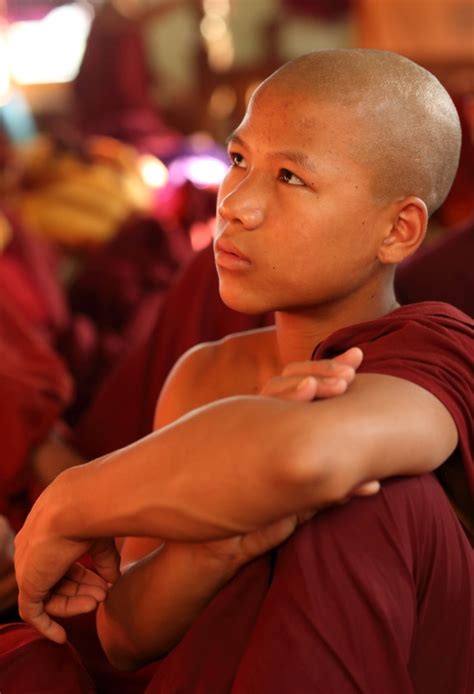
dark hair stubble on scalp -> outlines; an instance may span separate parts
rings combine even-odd
[[[447,91],[433,74],[405,57],[391,52],[369,49],[337,49],[318,51],[299,57],[285,64],[260,85],[257,91],[276,84],[284,88],[287,92],[298,91],[326,102],[335,103],[350,114],[355,126],[354,157],[373,172],[374,195],[384,201],[415,195],[424,201],[430,215],[443,203],[450,189],[458,166],[461,142],[461,129],[457,111]]]

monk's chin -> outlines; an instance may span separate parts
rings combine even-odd
[[[265,313],[272,310],[264,305],[263,302],[236,294],[231,294],[220,290],[220,295],[223,302],[228,308],[240,313],[251,315],[257,315]]]

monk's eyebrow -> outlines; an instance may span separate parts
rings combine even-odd
[[[227,137],[226,142],[226,146],[227,146],[232,142],[233,142],[240,145],[245,147],[246,146],[244,140],[238,135],[236,131],[234,131]]]
[[[303,152],[298,150],[288,150],[286,151],[280,151],[272,153],[272,158],[279,159],[285,159],[292,162],[314,174],[318,173],[315,165],[311,158]]]
[[[285,159],[288,161],[293,162],[297,165],[313,174],[317,174],[318,172],[314,163],[308,155],[302,151],[298,150],[287,150],[283,151],[279,151],[273,152],[268,156],[273,159]],[[234,131],[229,136],[226,141],[227,147],[231,142],[242,147],[247,147],[245,141]]]

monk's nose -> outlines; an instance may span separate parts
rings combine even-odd
[[[250,230],[258,228],[263,221],[264,217],[264,209],[262,203],[254,196],[246,196],[243,191],[236,191],[226,195],[219,201],[217,209],[219,215],[226,221],[230,223],[240,223],[245,229]]]

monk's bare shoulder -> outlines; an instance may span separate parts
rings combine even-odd
[[[171,371],[161,393],[155,416],[155,428],[162,427],[196,408],[223,398],[235,395],[257,394],[268,379],[278,368],[274,330],[270,327],[233,334],[214,342],[202,343],[192,348],[181,357]]]

